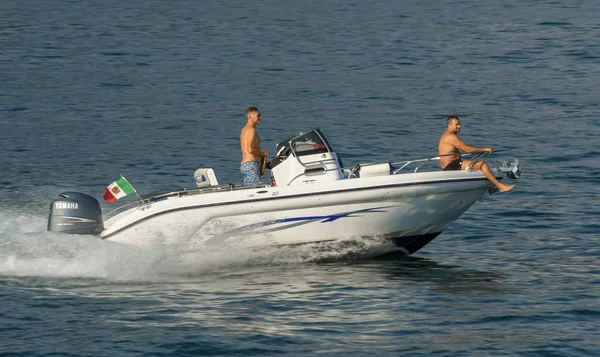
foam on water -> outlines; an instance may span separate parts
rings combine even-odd
[[[158,237],[147,237],[153,244],[143,247],[106,241],[90,235],[74,235],[46,232],[47,218],[32,214],[0,212],[0,275],[9,276],[27,276],[61,278],[84,278],[105,279],[111,281],[172,281],[176,279],[184,280],[188,276],[234,267],[242,267],[287,264],[298,264],[350,258],[354,259],[375,255],[384,251],[385,245],[377,240],[352,239],[324,244],[310,244],[259,249],[238,248],[234,246],[224,248],[205,250],[192,249],[184,243],[173,246],[163,245]]]

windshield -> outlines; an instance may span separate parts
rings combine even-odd
[[[291,140],[291,144],[292,148],[298,156],[302,156],[329,152],[328,146],[318,133],[314,130],[296,137]]]

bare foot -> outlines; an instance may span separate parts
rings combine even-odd
[[[514,185],[499,185],[498,188],[500,192],[507,192],[511,190],[516,186]]]

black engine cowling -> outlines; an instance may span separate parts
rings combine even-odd
[[[55,200],[51,203],[48,224],[48,231],[72,234],[99,234],[104,228],[101,209],[99,202],[94,198],[88,195],[77,192],[65,192],[58,195],[61,197]]]

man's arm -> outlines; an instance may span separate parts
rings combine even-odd
[[[493,148],[489,147],[479,147],[471,146],[462,141],[457,135],[453,135],[448,138],[449,143],[461,151],[467,153],[481,151],[486,151],[493,152]]]

